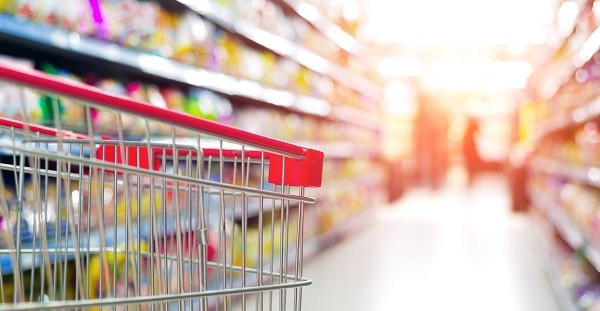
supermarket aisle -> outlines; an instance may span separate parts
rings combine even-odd
[[[508,191],[504,179],[499,176],[482,176],[471,190],[458,186],[448,186],[436,192],[422,189],[416,189],[405,195],[403,199],[389,208],[380,209],[371,224],[339,244],[311,259],[305,264],[305,274],[314,280],[314,284],[304,291],[303,310],[379,310],[455,310],[550,311],[559,309],[551,287],[531,248],[531,242],[525,217],[510,214]]]

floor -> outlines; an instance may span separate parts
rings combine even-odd
[[[369,310],[447,310],[550,311],[559,310],[552,288],[533,248],[526,216],[511,214],[506,181],[501,176],[487,175],[480,177],[469,190],[459,182],[451,182],[441,190],[414,189],[408,192],[396,203],[379,209],[367,225],[344,240],[305,262],[304,274],[315,282],[303,291],[302,309],[311,311],[330,310],[360,311]]]

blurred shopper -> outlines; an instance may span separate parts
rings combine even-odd
[[[420,184],[429,187],[437,189],[441,186],[445,178],[447,167],[447,150],[448,144],[447,139],[448,125],[448,121],[442,110],[427,96],[422,96],[420,101],[418,110],[415,119],[415,151],[417,167],[417,177]]]
[[[482,162],[479,152],[477,148],[477,144],[476,139],[480,128],[479,123],[477,119],[473,117],[469,117],[468,119],[466,128],[463,136],[462,143],[463,159],[465,167],[468,177],[468,182],[469,186],[472,185],[475,176],[481,168]]]

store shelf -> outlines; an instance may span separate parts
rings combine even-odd
[[[579,228],[570,217],[555,200],[557,198],[553,198],[535,189],[530,189],[530,194],[533,204],[542,210],[548,217],[551,222],[563,238],[574,250],[581,251],[592,265],[600,272],[600,247],[593,243]]]
[[[360,56],[360,47],[355,38],[346,32],[336,24],[332,22],[326,17],[313,5],[303,0],[278,0],[279,3],[282,3],[294,10],[296,14],[311,24],[319,31],[338,46],[350,54],[356,56]]]
[[[351,88],[375,98],[379,98],[382,93],[381,89],[372,82],[345,69],[337,65],[331,61],[287,39],[264,30],[244,20],[228,9],[218,5],[209,0],[172,0],[178,2],[208,19],[210,21],[230,32],[240,35],[246,39],[267,49],[277,54],[290,59],[316,72],[330,77],[345,85],[347,87]],[[331,39],[340,41],[342,34],[346,34],[350,38],[343,41],[348,41],[353,38],[338,28],[332,25],[328,25],[327,31],[337,39]],[[346,42],[345,46],[350,46]]]
[[[554,116],[539,125],[536,131],[536,138],[538,141],[551,134],[559,131],[575,127],[590,121],[598,119],[600,116],[600,98],[596,98],[590,102],[579,107],[569,113]]]
[[[363,111],[356,108],[337,106],[333,106],[326,100],[314,97],[297,94],[284,90],[267,87],[257,82],[243,79],[176,62],[159,56],[153,55],[92,38],[84,37],[72,32],[20,20],[10,16],[0,14],[0,38],[5,37],[11,40],[18,40],[42,45],[53,49],[69,56],[86,56],[96,60],[108,61],[137,70],[144,74],[214,91],[227,96],[238,97],[308,115],[327,118],[375,130],[379,128],[379,117],[376,113]]]
[[[545,77],[545,82],[541,87],[541,93],[544,98],[549,99],[555,96],[569,79],[571,79],[578,68],[590,59],[598,48],[600,43],[597,37],[599,34],[594,35],[593,33],[585,41],[577,46],[571,46],[567,48],[575,51],[564,57],[566,63],[560,64],[558,72],[554,72],[551,76]],[[550,54],[547,62],[552,62],[552,59],[565,52],[562,50],[568,45],[573,45],[571,40],[576,33],[578,17],[575,21],[571,27],[568,35],[560,38],[559,42]],[[579,16],[586,6],[592,3],[586,0],[580,1],[572,1],[576,6],[577,12],[576,16]]]
[[[307,239],[304,243],[304,258],[308,258],[317,254],[321,251],[336,243],[348,235],[354,233],[363,226],[367,224],[373,214],[374,209],[370,208],[366,208],[361,211],[354,214],[321,235]]]
[[[551,256],[547,246],[543,246],[544,242],[543,233],[541,229],[541,222],[547,222],[544,220],[535,220],[534,217],[530,217],[530,219],[534,228],[530,231],[531,235],[531,244],[539,260],[540,265],[547,275],[547,277],[554,291],[562,311],[577,311],[581,310],[577,306],[571,295],[570,290],[561,284],[561,274],[557,260]]]
[[[165,58],[137,51],[114,44],[105,42],[91,38],[83,37],[78,34],[21,20],[5,15],[0,15],[0,37],[8,37],[13,40],[24,40],[56,49],[68,55],[81,55],[90,57],[97,60],[104,60],[139,70],[145,74],[211,90],[229,96],[236,96],[283,108],[300,113],[322,117],[331,117],[331,105],[325,100],[304,95],[299,95],[288,91],[266,87],[257,82],[238,78],[179,63]],[[361,124],[355,120],[355,124]]]
[[[343,106],[334,106],[331,112],[332,117],[338,120],[349,123],[361,123],[365,127],[377,130],[381,129],[381,115],[377,113],[370,111],[365,111],[361,109],[357,108]]]
[[[562,161],[546,157],[536,157],[531,162],[531,169],[549,174],[561,176],[569,179],[569,180],[600,188],[600,168],[591,166],[577,166],[566,163]]]

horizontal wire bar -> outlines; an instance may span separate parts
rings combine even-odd
[[[277,192],[246,187],[193,178],[184,176],[169,174],[164,174],[160,172],[137,168],[130,166],[113,164],[96,160],[77,157],[55,153],[50,153],[31,148],[26,148],[11,146],[6,146],[0,145],[0,146],[29,155],[33,155],[55,160],[71,161],[80,165],[85,165],[96,168],[102,168],[112,170],[119,172],[134,174],[139,174],[147,177],[162,178],[173,181],[192,184],[199,186],[210,187],[225,190],[236,191],[249,194],[254,194],[271,198],[283,199],[298,202],[313,204],[317,202],[315,198],[305,197]],[[10,166],[12,170],[15,166]]]

